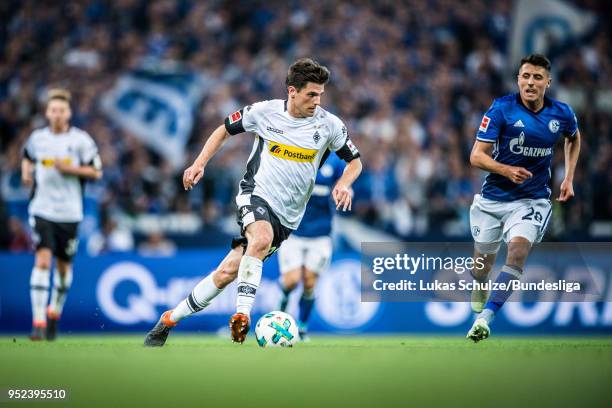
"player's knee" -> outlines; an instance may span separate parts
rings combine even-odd
[[[240,258],[228,258],[223,261],[217,268],[213,274],[213,281],[218,288],[224,288],[235,280],[238,275],[238,269],[240,266]]]
[[[39,269],[48,270],[50,270],[51,266],[51,264],[50,260],[44,259],[40,259],[35,262],[35,267]]]
[[[247,251],[250,253],[257,254],[263,256],[267,255],[271,247],[273,238],[273,234],[266,231],[256,235],[254,238],[249,240]]]
[[[292,290],[296,288],[299,282],[300,278],[300,277],[299,273],[291,272],[289,272],[282,275],[282,281],[283,285],[286,290]]]
[[[35,267],[42,269],[49,270],[51,266],[51,251],[47,249],[41,249],[36,252],[35,257]]]
[[[62,261],[58,259],[56,264],[57,268],[57,272],[61,275],[65,275],[70,269],[71,271],[72,266],[70,262]]]
[[[508,246],[508,251],[507,255],[506,264],[516,266],[522,268],[527,258],[531,248],[531,244],[529,240],[521,237],[517,237],[512,239]]]
[[[219,288],[223,288],[235,280],[237,276],[238,267],[233,268],[231,265],[221,265],[213,274],[213,281],[215,285]]]
[[[305,290],[310,290],[314,289],[317,280],[317,276],[315,273],[311,272],[306,272],[304,275],[303,281],[303,285]]]

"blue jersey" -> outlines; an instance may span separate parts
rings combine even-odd
[[[345,167],[345,163],[334,154],[330,154],[323,166],[319,169],[312,194],[309,201],[303,218],[299,227],[293,234],[304,237],[315,237],[331,235],[332,223],[332,219],[335,209],[331,196],[331,192],[336,182],[341,176]]]
[[[483,118],[476,136],[479,141],[494,143],[493,159],[506,165],[523,167],[532,173],[533,177],[520,184],[516,184],[506,177],[492,173],[488,174],[482,188],[482,197],[497,201],[511,201],[528,198],[533,199],[550,198],[551,191],[549,185],[551,174],[551,164],[554,146],[562,136],[571,138],[575,137],[577,130],[577,120],[573,111],[567,104],[545,97],[543,108],[535,113],[524,106],[518,93],[496,99]]]

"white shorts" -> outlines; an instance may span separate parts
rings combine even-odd
[[[332,240],[330,236],[312,237],[302,237],[294,235],[290,235],[288,239],[282,244],[278,251],[280,270],[281,274],[303,267],[319,275],[326,270],[330,263],[332,252]]]
[[[527,239],[533,244],[541,241],[551,216],[552,208],[549,199],[523,199],[510,202],[503,202],[486,199],[477,193],[470,208],[470,216],[471,232],[477,248],[481,253],[496,253],[499,249],[502,238],[506,243],[515,237],[523,237]]]

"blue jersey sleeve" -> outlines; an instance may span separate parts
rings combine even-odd
[[[484,142],[495,143],[499,135],[503,128],[504,123],[504,119],[499,101],[495,101],[483,117],[476,135],[476,139]]]
[[[572,109],[569,105],[565,105],[567,113],[567,117],[564,121],[563,128],[563,135],[566,137],[573,138],[576,134],[578,127],[577,117]]]

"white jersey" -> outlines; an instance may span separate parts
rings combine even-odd
[[[60,161],[74,166],[93,165],[100,170],[101,166],[96,144],[88,133],[72,126],[66,133],[52,133],[49,127],[33,131],[24,147],[24,154],[25,158],[35,163],[34,188],[32,198],[29,205],[29,216],[37,216],[53,222],[80,222],[83,218],[83,181],[78,176],[64,175],[55,168],[55,162]]]
[[[295,118],[287,112],[285,100],[270,100],[256,103],[232,114],[225,121],[226,128],[231,135],[246,131],[255,133],[256,137],[247,165],[246,173],[240,184],[236,202],[239,207],[250,203],[250,195],[257,195],[265,200],[285,227],[295,230],[299,225],[313,189],[320,162],[327,150],[336,151],[342,149],[345,158],[358,157],[358,152],[348,138],[346,127],[338,117],[318,107],[312,117],[304,118]]]

